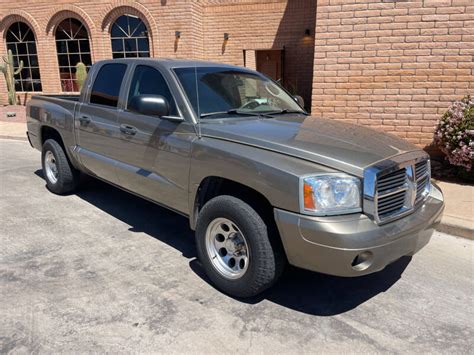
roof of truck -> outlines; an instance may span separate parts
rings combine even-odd
[[[152,62],[157,64],[168,69],[176,68],[181,67],[218,67],[240,69],[245,69],[243,67],[227,64],[208,61],[179,59],[163,58],[123,58],[118,59],[112,59],[99,61],[98,63],[117,62],[131,62],[148,63]],[[246,69],[250,68],[245,68]]]

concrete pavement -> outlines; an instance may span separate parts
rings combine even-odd
[[[426,247],[412,259],[404,258],[378,273],[360,278],[337,278],[295,269],[289,270],[278,284],[262,297],[244,302],[227,297],[209,285],[196,259],[192,233],[183,217],[100,182],[92,181],[76,194],[68,196],[56,196],[47,191],[40,171],[40,154],[23,141],[0,140],[0,318],[0,353],[17,352],[95,352],[290,353],[313,352],[323,353],[386,352],[472,353],[474,336],[473,291],[473,241],[437,233]]]
[[[0,138],[4,138],[18,140],[27,140],[26,133],[26,117],[25,106],[15,105],[13,106],[0,106]],[[16,115],[12,117],[7,117],[7,113],[13,113]]]
[[[474,186],[470,185],[465,185],[443,182],[436,182],[441,188],[445,197],[445,209],[441,223],[438,228],[439,231],[470,239],[474,239]]]

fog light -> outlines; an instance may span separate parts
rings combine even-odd
[[[356,256],[353,260],[351,264],[353,269],[358,271],[362,271],[367,269],[371,265],[373,260],[373,256],[372,252],[368,251],[364,251]]]

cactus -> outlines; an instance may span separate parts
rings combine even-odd
[[[13,55],[11,50],[9,49],[6,58],[4,55],[3,58],[4,64],[0,64],[0,71],[2,71],[4,75],[7,86],[8,94],[8,101],[10,105],[16,104],[16,92],[15,87],[14,76],[20,73],[23,68],[23,62],[24,61],[20,60],[18,68],[15,70],[13,62]]]
[[[84,63],[80,62],[76,64],[76,76],[77,83],[79,87],[79,91],[81,91],[84,83],[86,79],[87,75],[87,69]]]

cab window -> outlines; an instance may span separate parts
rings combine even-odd
[[[121,85],[127,68],[126,64],[115,63],[113,64],[106,64],[101,67],[95,79],[90,96],[90,103],[114,107],[117,107],[118,103]]]
[[[131,83],[128,98],[128,105],[135,95],[159,95],[164,97],[168,101],[170,108],[170,116],[178,116],[176,105],[170,90],[163,76],[157,69],[144,65],[138,65],[135,70]]]

